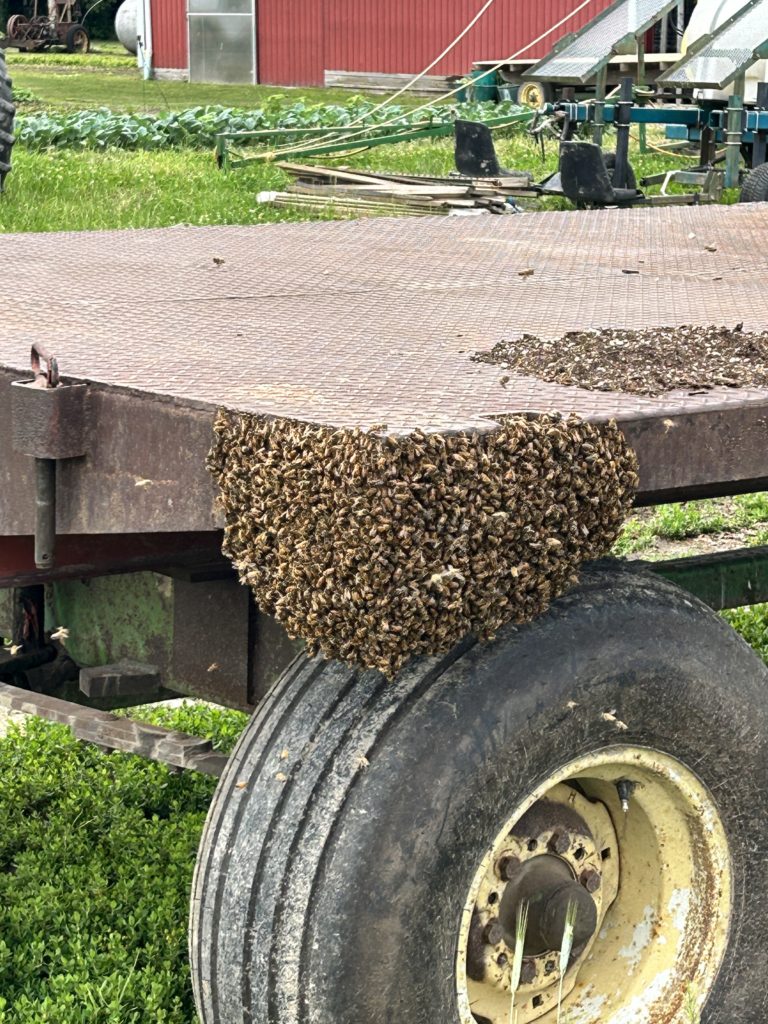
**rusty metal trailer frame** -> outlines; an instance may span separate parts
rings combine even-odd
[[[768,328],[763,255],[768,209],[758,204],[733,207],[549,213],[523,217],[402,220],[5,237],[6,312],[0,359],[0,632],[21,641],[19,653],[0,656],[0,703],[19,702],[59,721],[68,717],[88,739],[198,766],[209,753],[177,737],[163,742],[155,730],[142,739],[103,718],[95,724],[55,703],[63,698],[108,708],[183,692],[244,709],[254,708],[297,648],[273,621],[259,612],[221,554],[221,516],[205,463],[218,407],[352,427],[386,424],[391,432],[492,429],[496,417],[512,413],[573,412],[591,421],[616,418],[640,460],[639,505],[768,489],[768,390],[719,388],[649,398],[583,390],[520,377],[502,383],[494,367],[470,359],[512,332],[559,334],[571,329],[733,322],[758,331]],[[768,551],[756,549],[653,567],[719,608],[768,599]],[[85,656],[87,628],[71,628],[68,648],[51,636],[54,627],[88,621],[111,607],[131,610],[130,620],[103,619],[104,644]],[[50,283],[50,313],[28,309],[21,285],[32,267]],[[30,345],[57,355],[60,380],[53,388],[51,361],[29,373]],[[55,517],[38,548],[35,566],[35,524],[53,501]],[[25,678],[48,692],[43,699],[16,685]],[[89,287],[96,273],[102,283],[98,298]],[[39,462],[50,462],[42,489]],[[71,267],[65,281],[54,269]]]

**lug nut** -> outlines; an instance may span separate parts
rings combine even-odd
[[[504,856],[499,862],[497,868],[501,880],[510,881],[520,866],[520,860],[512,856]]]
[[[486,925],[483,934],[484,942],[490,945],[495,946],[503,941],[504,934],[502,926],[498,920],[493,920]]]
[[[536,979],[537,973],[535,962],[528,960],[524,960],[521,969],[520,980],[522,984],[531,984]]]
[[[548,846],[551,852],[558,854],[563,854],[567,852],[571,845],[571,838],[568,832],[561,830],[556,830],[552,835],[549,841]]]
[[[592,895],[599,890],[602,884],[602,880],[599,872],[592,868],[587,868],[581,873],[580,880],[583,887]]]

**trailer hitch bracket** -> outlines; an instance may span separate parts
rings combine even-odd
[[[12,382],[12,444],[15,451],[35,459],[36,492],[35,497],[35,564],[38,569],[51,569],[55,563],[56,512],[56,463],[61,460],[81,457],[87,453],[87,385],[61,382],[57,360],[36,342],[31,349],[32,379]]]

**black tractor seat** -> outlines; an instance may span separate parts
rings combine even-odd
[[[615,188],[612,181],[612,171],[606,166],[605,155],[600,147],[594,143],[567,141],[560,144],[560,181],[563,194],[578,207],[591,206],[628,206],[645,200],[644,193],[636,188]]]
[[[499,164],[490,128],[484,123],[456,119],[454,124],[455,140],[455,163],[458,173],[464,177],[477,178],[495,178],[517,176],[524,172],[514,171],[503,168]]]

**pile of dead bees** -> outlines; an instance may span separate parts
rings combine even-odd
[[[259,201],[280,206],[341,213],[357,216],[389,214],[400,216],[451,215],[488,212],[502,214],[515,212],[514,197],[529,194],[530,176],[523,172],[498,178],[468,178],[457,175],[442,177],[414,176],[368,172],[358,173],[342,169],[281,163],[279,167],[294,179],[284,192],[260,192]]]
[[[490,351],[474,353],[473,360],[499,366],[503,370],[534,375],[541,380],[593,390],[610,391],[655,396],[677,390],[706,390],[718,387],[767,387],[768,383],[768,332],[750,333],[740,323],[733,326],[699,325],[659,326],[648,329],[608,328],[596,331],[571,331],[560,337],[543,338],[527,334],[499,342]],[[501,380],[505,384],[509,378],[505,375]]]
[[[218,415],[209,466],[218,483],[226,519],[225,550],[262,610],[274,614],[291,636],[305,639],[309,652],[393,674],[412,656],[448,650],[468,634],[489,638],[504,622],[526,622],[543,612],[554,598],[573,584],[580,563],[603,554],[613,542],[629,508],[637,481],[635,458],[615,424],[591,425],[574,419],[510,417],[488,433],[386,435],[223,411]]]

